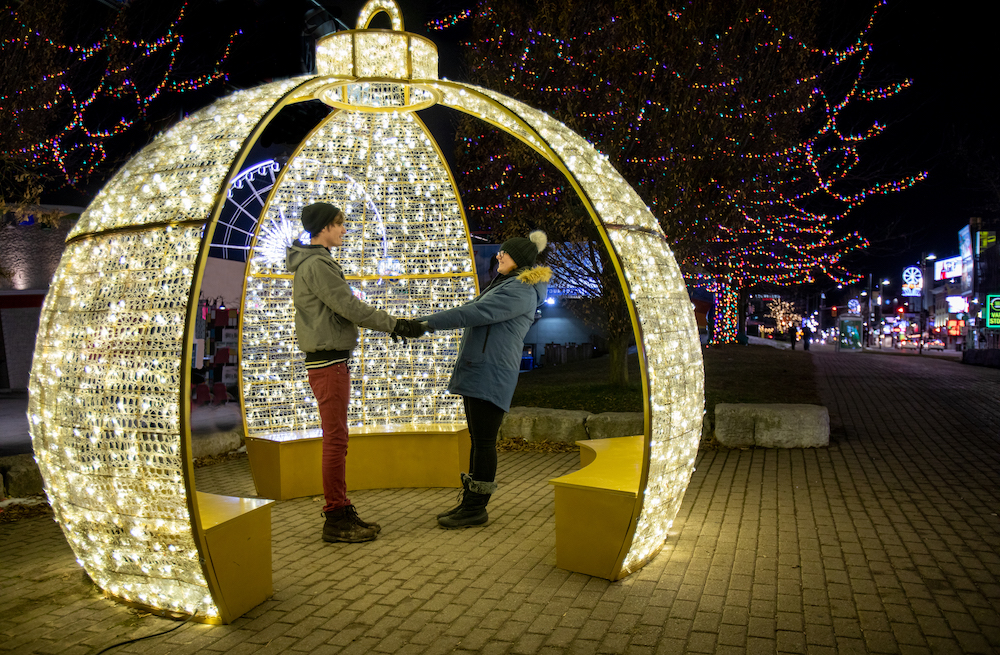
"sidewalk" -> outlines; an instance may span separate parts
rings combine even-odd
[[[1000,651],[1000,438],[1000,372],[937,358],[815,352],[821,395],[831,414],[831,447],[812,450],[704,450],[667,544],[659,556],[639,572],[615,584],[555,568],[552,492],[546,480],[576,468],[575,454],[502,453],[500,483],[487,528],[452,531],[437,529],[432,515],[454,502],[454,490],[418,489],[364,491],[351,494],[363,517],[382,522],[383,534],[371,544],[333,545],[320,542],[319,502],[306,498],[275,504],[273,513],[274,597],[229,626],[182,625],[169,634],[117,648],[112,653],[520,653],[991,653]],[[115,643],[176,627],[176,622],[135,612],[103,599],[86,580],[55,523],[45,518],[0,525],[0,653],[89,654]],[[199,487],[208,491],[251,495],[253,488],[245,458],[198,470]]]

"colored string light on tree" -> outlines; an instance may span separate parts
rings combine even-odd
[[[19,162],[37,173],[52,172],[68,186],[79,186],[109,160],[109,142],[145,122],[151,105],[166,95],[192,92],[227,79],[223,66],[229,58],[232,45],[239,32],[230,35],[221,55],[203,73],[190,77],[179,77],[176,72],[179,56],[184,46],[185,3],[160,37],[153,39],[129,39],[123,36],[126,29],[121,8],[113,24],[102,30],[99,38],[91,45],[66,45],[45,37],[43,26],[26,25],[17,10],[8,10],[8,19],[13,21],[20,36],[6,38],[0,46],[0,53],[7,53],[12,49],[39,49],[57,68],[44,71],[26,87],[11,90],[0,98],[0,114],[6,114],[5,124],[11,124],[16,133],[4,141],[3,158]],[[42,114],[51,126],[42,134],[24,129],[29,115]],[[29,91],[46,95],[42,101],[25,105]],[[95,61],[103,61],[103,71],[89,75],[84,66],[92,66]],[[145,63],[155,58],[158,62],[153,73]]]
[[[887,180],[863,168],[861,150],[887,129],[884,121],[857,124],[854,108],[898,95],[912,84],[910,79],[872,86],[865,71],[873,51],[869,36],[883,2],[879,1],[862,31],[843,49],[818,49],[795,35],[809,32],[808,25],[797,25],[792,12],[754,10],[744,15],[710,17],[728,26],[715,32],[698,32],[704,9],[688,3],[681,12],[635,1],[628,6],[643,22],[624,13],[605,15],[602,8],[561,21],[480,2],[469,16],[474,29],[472,77],[486,86],[501,87],[528,103],[542,107],[588,137],[635,186],[663,227],[690,285],[703,286],[721,278],[738,290],[761,284],[794,285],[825,279],[844,284],[857,278],[846,266],[849,255],[869,246],[863,235],[840,228],[849,213],[874,196],[900,192],[927,178],[926,171]],[[503,224],[507,216],[548,210],[572,195],[559,180],[510,171],[522,169],[510,149],[489,148],[492,133],[480,129],[466,136],[461,159],[472,221],[486,226]],[[667,27],[668,33],[654,41],[641,22]],[[482,162],[478,150],[506,153]],[[735,320],[735,314],[722,310],[716,320]],[[727,326],[716,333],[729,336],[735,330]]]

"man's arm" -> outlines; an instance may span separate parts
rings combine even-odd
[[[356,325],[384,332],[392,332],[396,324],[396,319],[387,313],[364,302],[356,297],[345,279],[336,273],[331,263],[318,258],[313,258],[313,260],[305,263],[299,272],[309,287],[319,299],[336,313]]]

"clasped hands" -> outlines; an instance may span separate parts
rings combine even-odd
[[[389,334],[394,342],[402,341],[405,345],[408,339],[422,337],[427,331],[432,331],[426,323],[413,319],[398,318],[394,330]]]

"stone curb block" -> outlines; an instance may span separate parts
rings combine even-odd
[[[0,474],[3,484],[0,493],[1,497],[22,498],[43,493],[43,481],[33,455],[27,454],[21,454],[0,458]]]
[[[196,459],[223,454],[241,448],[243,437],[242,425],[240,427],[229,431],[206,434],[200,434],[192,438],[192,458]]]
[[[642,412],[613,412],[594,414],[580,410],[564,410],[530,407],[514,407],[504,418],[499,434],[500,439],[520,438],[530,442],[547,442],[570,443],[581,440],[598,439],[641,434],[643,430],[644,416]]]
[[[643,434],[644,428],[644,414],[640,412],[605,412],[607,413],[593,414],[589,415],[586,420],[586,429],[591,439],[618,438]]]
[[[531,407],[515,407],[504,417],[498,437],[504,439],[521,438],[529,442],[540,442],[544,441],[568,443],[589,438],[585,428],[585,422],[590,413],[579,410],[560,410]]]
[[[790,448],[825,447],[829,445],[829,413],[826,407],[806,404],[736,404],[718,403],[715,409],[715,437],[721,445],[729,447],[740,447],[757,446],[769,448]]]

